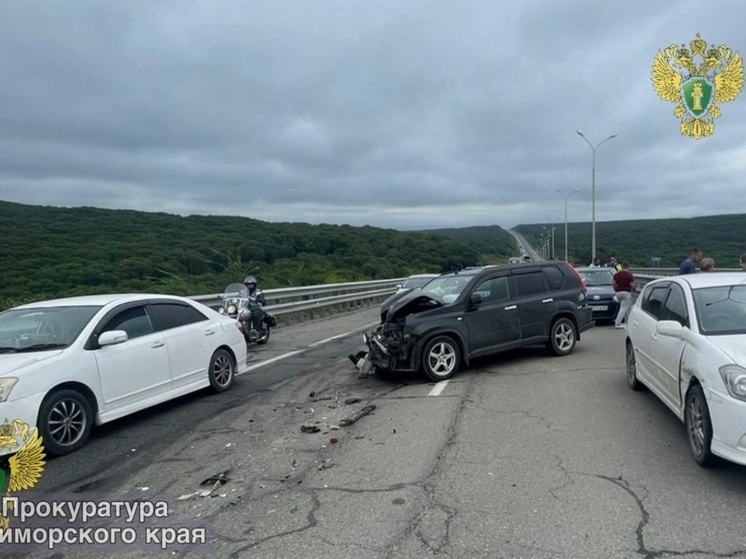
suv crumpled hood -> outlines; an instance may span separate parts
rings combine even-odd
[[[416,289],[391,302],[387,306],[382,306],[381,311],[382,322],[393,320],[404,315],[431,309],[439,307],[445,304],[445,301],[434,293],[423,293],[420,289]]]

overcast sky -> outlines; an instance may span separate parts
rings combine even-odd
[[[3,0],[0,4],[0,199],[33,204],[127,208],[185,214],[232,214],[266,220],[379,226],[407,229],[564,221],[564,203],[555,187],[567,194],[578,188],[568,205],[570,222],[591,220],[591,148],[575,132],[580,128],[593,143],[619,135],[597,149],[597,221],[742,213],[746,179],[746,91],[735,102],[723,104],[714,136],[699,141],[681,136],[673,104],[658,99],[649,77],[656,52],[674,43],[689,43],[698,31],[708,43],[723,44],[746,55],[746,2],[549,0],[438,0],[277,0],[49,1]]]

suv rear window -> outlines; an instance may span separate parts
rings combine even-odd
[[[554,266],[547,266],[542,269],[542,271],[545,277],[550,290],[559,290],[563,287],[564,281],[564,276],[558,268]]]
[[[518,296],[526,296],[541,293],[546,290],[542,273],[538,271],[524,274],[520,274],[515,276],[517,292]]]

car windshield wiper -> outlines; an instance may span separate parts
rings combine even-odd
[[[68,344],[62,343],[39,343],[19,348],[15,348],[15,352],[19,353],[24,352],[29,352],[45,350],[52,349],[64,348],[68,346]]]

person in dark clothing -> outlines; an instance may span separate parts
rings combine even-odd
[[[679,275],[692,274],[697,273],[697,264],[701,260],[702,256],[701,250],[695,246],[690,252],[688,258],[681,262],[679,269]]]
[[[266,303],[266,298],[262,291],[257,288],[257,280],[253,275],[249,275],[244,279],[244,284],[248,290],[248,297],[263,307]],[[252,313],[251,324],[251,335],[254,336],[258,335],[257,333],[261,328],[261,319],[262,317],[260,313]]]
[[[633,275],[629,270],[629,262],[625,261],[622,264],[622,269],[613,276],[613,287],[616,292],[615,298],[620,302],[619,310],[615,322],[615,328],[623,328],[622,324],[625,320],[632,303],[632,294],[636,288],[636,283]]]

